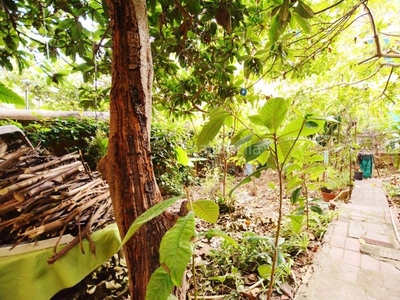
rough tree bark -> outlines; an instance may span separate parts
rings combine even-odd
[[[107,0],[112,30],[112,46],[113,50],[112,67],[112,87],[110,97],[110,131],[108,153],[100,163],[99,169],[109,184],[112,201],[117,224],[122,237],[126,234],[129,227],[136,218],[150,207],[162,200],[160,193],[155,180],[151,161],[150,147],[151,90],[153,71],[147,17],[146,0]],[[124,248],[124,252],[128,267],[131,299],[138,300],[145,299],[146,287],[153,271],[159,266],[158,259],[158,250],[161,239],[169,226],[166,218],[162,216],[139,230]]]

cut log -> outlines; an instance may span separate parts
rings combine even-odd
[[[5,155],[0,159],[3,160],[0,164],[0,175],[2,175],[1,172],[5,173],[10,166],[16,162],[19,158],[27,153],[32,150],[33,149],[31,149],[27,147],[22,147],[17,150],[17,151],[9,153],[10,154]]]
[[[24,170],[24,173],[33,173],[43,169],[46,169],[52,166],[57,165],[66,161],[71,160],[76,160],[80,158],[80,155],[76,153],[70,153],[72,154],[68,154],[56,159],[53,159],[45,163],[38,165],[30,167]]]

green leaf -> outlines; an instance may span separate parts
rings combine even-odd
[[[292,205],[296,204],[298,201],[299,197],[301,193],[301,187],[300,187],[296,189],[292,192],[290,200]]]
[[[272,133],[276,133],[280,125],[285,118],[288,109],[287,102],[282,98],[278,97],[274,98],[268,100],[261,110],[260,114],[265,121],[265,125]]]
[[[58,25],[58,29],[62,31],[67,29],[71,27],[72,25],[73,27],[74,19],[70,18],[62,20],[61,20]]]
[[[167,272],[163,267],[159,267],[152,275],[148,284],[146,292],[146,300],[161,300],[170,299],[169,296],[174,286],[170,276]]]
[[[269,39],[269,43],[271,44],[275,44],[278,40],[281,35],[284,31],[286,27],[287,23],[288,22],[282,22],[279,17],[279,14],[278,14],[272,19],[268,33]]]
[[[254,115],[248,116],[248,118],[250,121],[252,123],[259,126],[265,126],[265,121],[263,117],[261,115],[257,114],[258,115]]]
[[[303,180],[297,176],[296,176],[292,178],[286,183],[287,190],[288,189],[292,189],[302,184],[303,182]]]
[[[307,128],[318,128],[319,126],[319,124],[317,122],[313,121],[306,121],[305,126]]]
[[[176,146],[175,149],[176,154],[178,163],[184,166],[191,166],[192,168],[193,164],[190,160],[188,156],[186,151],[181,147],[180,146]]]
[[[323,215],[323,211],[321,207],[317,205],[314,205],[310,207],[310,210],[320,215]]]
[[[318,154],[314,155],[308,158],[307,161],[308,162],[322,162],[324,159],[323,155],[316,155]]]
[[[255,159],[258,157],[268,149],[270,148],[271,142],[270,140],[261,140],[263,141],[259,141],[245,148],[244,152],[244,156],[247,162]]]
[[[203,126],[202,130],[199,135],[197,141],[197,145],[198,149],[201,149],[208,145],[216,136],[224,123],[225,119],[226,118],[230,115],[228,112],[224,111],[219,111],[210,116],[210,120]]]
[[[261,155],[257,157],[256,161],[261,165],[263,165],[267,164],[268,161],[270,156],[270,151],[264,151]]]
[[[290,152],[293,147],[293,145],[295,141],[293,140],[280,140],[277,146],[279,161],[281,164],[284,160],[288,160],[286,159],[290,154]]]
[[[282,22],[284,22],[288,21],[289,15],[289,2],[288,0],[284,0],[283,3],[280,8],[279,13],[279,17]]]
[[[304,215],[289,215],[286,217],[290,218],[291,222],[291,227],[293,232],[296,233],[300,232],[300,231],[302,228]]]
[[[195,0],[186,0],[187,6],[190,13],[195,16],[199,15],[201,12],[202,7],[201,6],[199,1]]]
[[[296,6],[294,6],[294,10],[302,17],[306,19],[310,19],[314,17],[314,13],[312,9],[307,5],[303,2],[302,1],[298,1]]]
[[[234,147],[238,147],[245,143],[249,140],[250,140],[252,135],[248,129],[240,129],[231,139],[231,143]],[[240,142],[240,141],[245,138],[247,137],[248,140],[243,141],[245,142]],[[247,136],[251,135],[250,136],[250,137]],[[239,141],[240,143],[239,145]]]
[[[305,119],[303,118],[305,117],[298,117],[285,126],[285,128],[279,134],[279,138],[286,137],[295,137],[299,135],[300,132],[300,136],[308,136],[316,133],[320,131],[323,126],[325,122],[321,120],[313,121],[309,121]],[[307,126],[305,125],[308,124]]]
[[[237,140],[235,139],[236,142],[232,145],[235,147],[239,147],[244,144],[248,142],[252,139],[254,135],[253,134],[249,134],[249,135],[243,137],[239,140]],[[234,142],[232,139],[232,143]]]
[[[125,236],[121,243],[121,247],[125,245],[125,244],[142,225],[149,221],[158,216],[166,210],[179,199],[181,198],[179,197],[174,197],[167,200],[161,202],[153,206],[146,211],[135,220],[129,228],[128,231]]]
[[[216,223],[217,220],[219,216],[219,206],[214,201],[208,200],[197,200],[192,203],[193,210],[196,216],[208,222],[212,223]]]
[[[288,174],[293,173],[291,172],[297,171],[302,169],[302,166],[301,165],[296,163],[294,163],[287,165],[285,168],[285,173]]]
[[[317,180],[321,174],[322,174],[327,170],[321,165],[315,165],[317,166],[313,166],[308,169],[307,172],[308,173],[311,180]]]
[[[311,26],[308,20],[300,16],[296,13],[293,13],[292,16],[293,18],[296,22],[302,29],[306,34],[309,34],[311,31]]]
[[[160,263],[168,268],[167,272],[169,273],[174,284],[178,286],[182,285],[182,279],[188,263],[189,263],[193,252],[193,247],[192,240],[195,235],[195,220],[193,212],[189,212],[186,216],[180,217],[176,223],[164,236],[160,244]]]
[[[268,265],[264,264],[259,266],[258,266],[257,270],[259,275],[264,279],[269,279],[271,275],[272,271],[272,269],[271,265]]]
[[[0,83],[0,102],[3,103],[13,104],[21,106],[24,106],[25,104],[25,100],[17,94],[10,89],[5,86],[4,84]]]
[[[88,65],[87,63],[84,63],[80,64],[74,67],[74,71],[75,70],[83,72],[86,72],[94,69],[94,66],[92,65]]]
[[[238,247],[238,243],[231,237],[228,234],[221,230],[220,229],[212,228],[207,231],[205,235],[209,238],[214,237],[212,236],[217,236],[222,238],[230,244],[235,247]]]

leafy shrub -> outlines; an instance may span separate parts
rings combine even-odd
[[[49,121],[34,121],[25,126],[20,123],[8,120],[0,122],[0,125],[12,124],[22,129],[35,147],[43,148],[52,154],[59,156],[76,151],[81,150],[84,158],[92,170],[95,169],[99,160],[107,153],[109,128],[108,122],[88,118],[80,119],[69,118],[67,119],[56,119]],[[176,150],[178,146],[189,152],[191,138],[191,134],[182,124],[158,122],[153,124],[151,134],[151,141],[152,158],[156,179],[163,193],[174,195],[182,193],[182,185],[189,185],[193,183],[192,168],[178,164]]]
[[[192,168],[188,166],[184,166],[178,163],[176,149],[180,147],[190,153],[191,143],[191,133],[187,130],[183,124],[157,122],[152,125],[150,142],[151,146],[152,159],[155,175],[163,194],[170,194],[174,195],[181,194],[183,185],[189,185],[194,182],[194,178],[192,174]]]

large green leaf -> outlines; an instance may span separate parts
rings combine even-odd
[[[178,197],[174,197],[167,200],[161,202],[157,204],[150,208],[137,218],[132,224],[129,228],[127,233],[121,243],[121,247],[125,245],[125,244],[142,225],[149,221],[158,216],[171,206],[174,203],[180,198]]]
[[[13,104],[21,106],[23,106],[26,104],[25,103],[24,99],[10,89],[5,86],[4,84],[0,83],[0,102],[3,103]]]
[[[281,132],[279,132],[279,136],[280,138],[285,137],[295,137],[299,135],[302,136],[308,136],[316,133],[320,131],[323,126],[325,122],[326,121],[320,120],[314,120],[310,122],[303,117],[298,117],[285,126]]]
[[[310,19],[314,17],[314,13],[312,9],[307,5],[303,2],[301,1],[297,1],[297,5],[295,7],[294,5],[294,9],[302,18],[309,19]]]
[[[272,133],[276,133],[279,127],[285,118],[288,109],[287,102],[282,98],[278,97],[274,98],[268,100],[261,110],[260,114],[264,121],[265,121],[265,125]]]
[[[247,162],[255,159],[258,157],[268,149],[270,149],[269,148],[271,144],[271,140],[261,140],[245,148],[244,153],[245,158]]]
[[[308,34],[309,33],[311,32],[311,26],[308,20],[302,17],[295,13],[293,13],[292,16],[293,20],[295,20],[298,25],[302,28],[304,32]]]
[[[224,123],[225,119],[230,115],[228,112],[224,111],[219,111],[211,115],[209,121],[203,127],[198,137],[197,141],[197,145],[198,149],[201,149],[208,145],[216,136]]]
[[[217,220],[219,215],[219,206],[214,201],[210,200],[199,200],[192,203],[193,210],[196,216],[208,222],[212,223],[216,223]]]
[[[169,230],[167,232],[162,239],[160,246],[160,263],[168,269],[167,271],[170,275],[172,280],[175,285],[180,286],[182,282],[182,279],[188,263],[189,263],[193,252],[193,247],[192,240],[195,235],[195,220],[193,212],[189,212],[186,216],[180,217],[174,226]]]
[[[148,284],[146,292],[146,300],[164,300],[168,298],[174,286],[170,276],[166,270],[161,266],[153,273]]]

